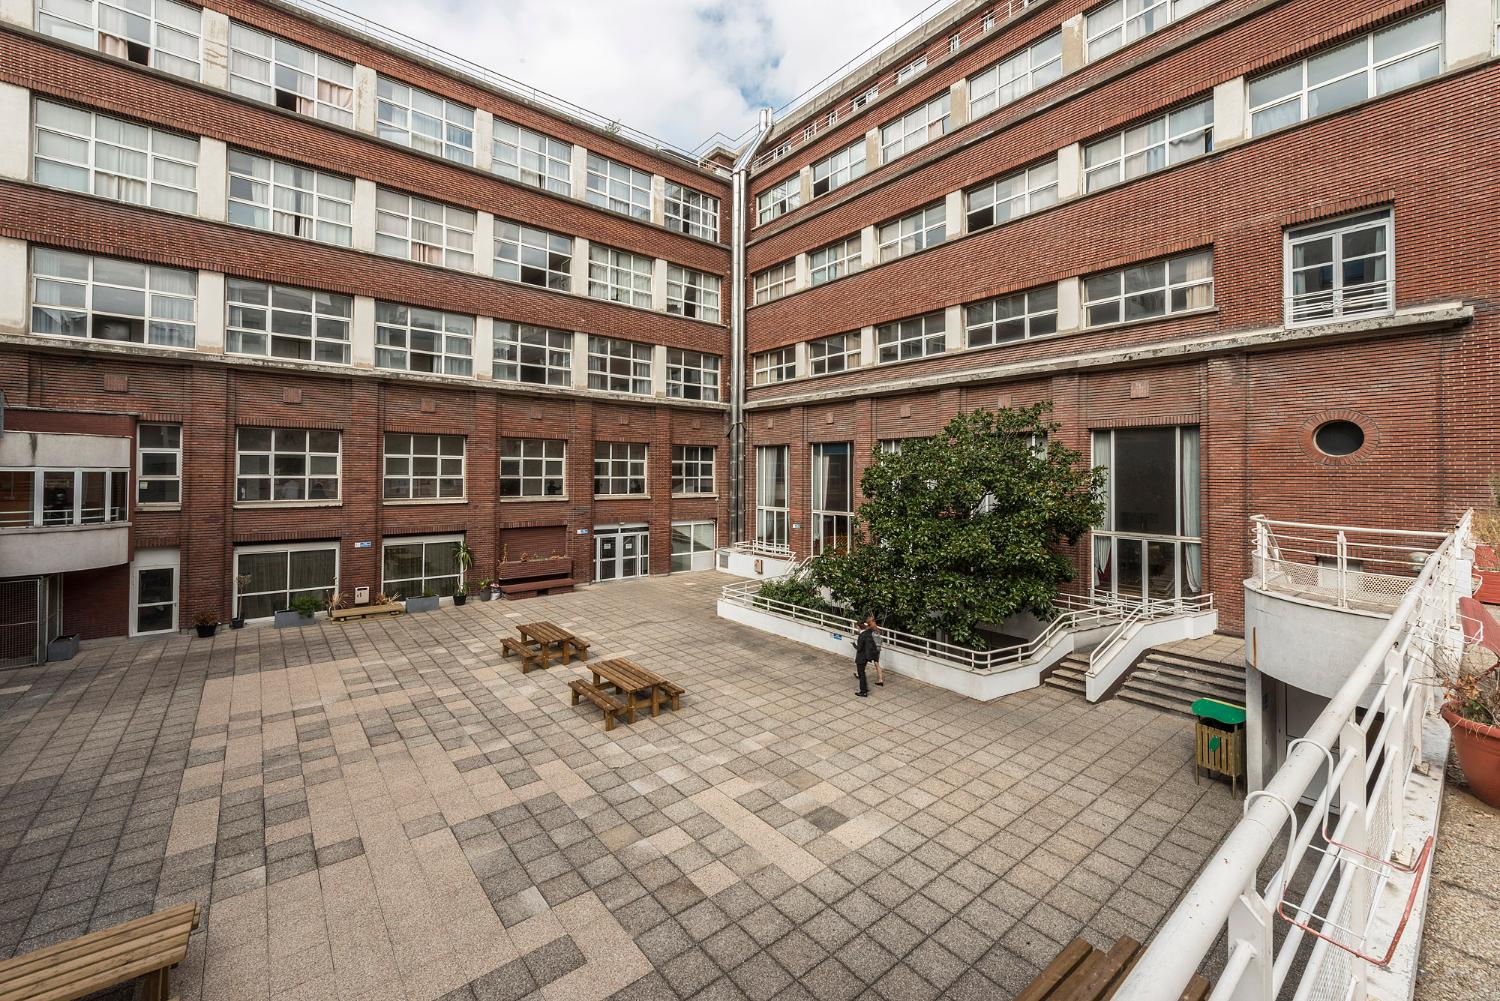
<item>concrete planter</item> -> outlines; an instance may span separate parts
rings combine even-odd
[[[286,628],[297,627],[312,624],[315,620],[315,615],[304,616],[296,610],[287,609],[275,612],[273,622],[274,628]]]
[[[437,596],[425,597],[418,597],[405,598],[405,606],[408,613],[430,612],[438,609],[440,600]]]
[[[54,662],[68,661],[76,657],[79,651],[80,639],[80,634],[71,634],[56,637],[47,644],[47,662]]]
[[[1489,806],[1500,808],[1500,728],[1470,721],[1458,715],[1449,704],[1443,707],[1441,713],[1452,729],[1455,749],[1461,767],[1474,795]]]

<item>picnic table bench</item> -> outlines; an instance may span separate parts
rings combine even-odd
[[[0,962],[0,1001],[72,1001],[139,978],[135,997],[147,1001],[166,1001],[174,996],[170,989],[169,970],[185,958],[190,933],[198,924],[198,904],[188,903]]]
[[[505,658],[519,655],[522,659],[522,671],[524,675],[533,667],[543,666],[543,651],[526,645],[523,641],[514,637],[506,636],[501,640]]]
[[[604,714],[606,732],[613,729],[616,715],[627,710],[626,704],[613,697],[598,686],[579,679],[570,682],[569,686],[572,691],[572,705],[577,705],[581,696],[588,699],[602,710]]]
[[[528,647],[534,647],[540,658],[540,666],[544,668],[550,666],[554,646],[560,652],[563,664],[567,665],[575,654],[580,660],[587,660],[589,642],[550,622],[545,621],[517,625],[517,629],[521,636],[521,642]]]

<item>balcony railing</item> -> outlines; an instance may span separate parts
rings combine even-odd
[[[1251,519],[1254,551],[1254,576],[1251,583],[1259,589],[1339,607],[1381,612],[1393,610],[1415,581],[1430,553],[1449,536],[1442,532],[1359,528],[1281,521],[1256,516]]]
[[[1389,279],[1375,282],[1351,285],[1288,296],[1286,300],[1286,321],[1289,326],[1309,325],[1387,313],[1393,309],[1394,291]]]
[[[125,521],[128,517],[128,470],[110,469],[0,468],[0,529],[69,527],[83,525],[99,525]]]

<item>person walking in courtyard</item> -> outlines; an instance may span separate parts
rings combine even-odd
[[[856,674],[860,686],[857,695],[861,697],[868,697],[868,684],[866,670],[868,665],[873,664],[877,673],[877,685],[883,686],[883,675],[879,663],[880,648],[879,639],[879,626],[874,613],[869,613],[866,617],[855,643]]]

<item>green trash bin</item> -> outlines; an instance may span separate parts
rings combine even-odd
[[[1202,698],[1192,703],[1191,710],[1197,718],[1196,728],[1195,785],[1203,771],[1224,776],[1231,780],[1232,794],[1240,796],[1239,782],[1246,776],[1244,732],[1246,717],[1246,708],[1214,699]]]

